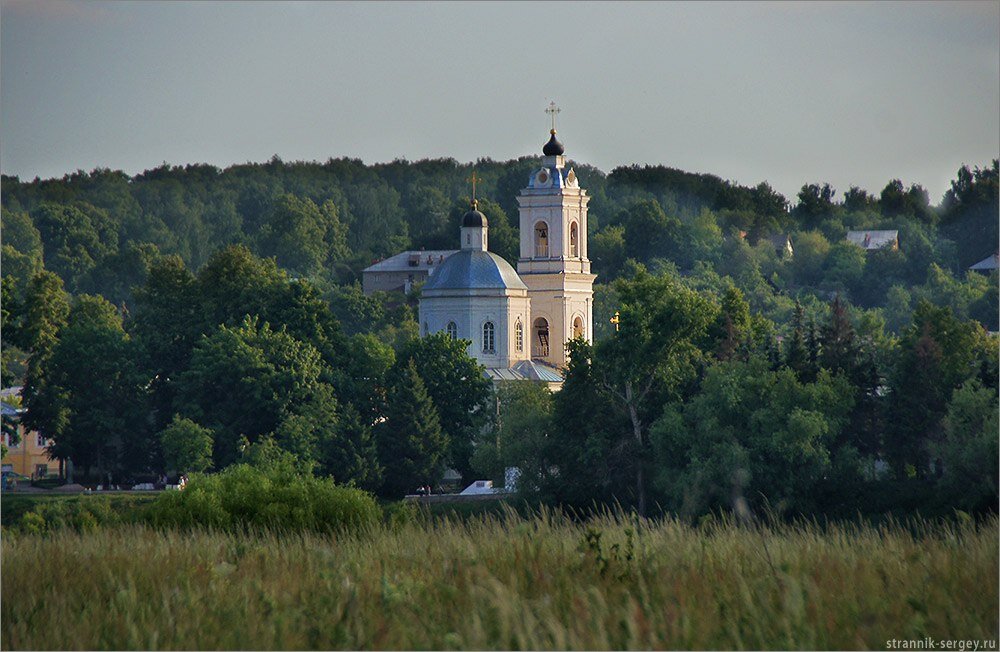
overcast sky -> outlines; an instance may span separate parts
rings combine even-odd
[[[23,178],[60,176],[73,170],[107,166],[135,173],[162,163],[207,162],[221,166],[279,156],[286,161],[351,156],[370,162],[437,157],[506,159],[540,152],[549,126],[544,110],[551,99],[562,107],[557,129],[570,157],[608,171],[621,164],[649,163],[714,174],[748,185],[766,180],[792,200],[803,183],[828,181],[842,194],[852,184],[878,192],[892,177],[926,186],[936,204],[961,164],[986,165],[1000,151],[1000,3],[634,3],[483,3],[50,2],[3,2],[0,30],[0,169]]]

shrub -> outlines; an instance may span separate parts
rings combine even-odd
[[[261,468],[241,464],[230,467],[216,475],[195,475],[183,491],[162,494],[151,506],[148,518],[153,525],[172,527],[202,527],[226,529],[257,528],[280,530],[308,530],[322,532],[359,529],[380,522],[382,515],[379,507],[370,494],[357,489],[335,485],[332,480],[303,475],[290,475],[277,467]]]
[[[18,525],[21,530],[31,533],[42,533],[61,528],[68,527],[78,531],[92,531],[103,525],[118,523],[126,519],[113,508],[109,500],[104,497],[89,497],[85,500],[59,500],[43,502],[21,516]]]

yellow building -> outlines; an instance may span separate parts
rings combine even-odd
[[[12,424],[18,435],[16,445],[9,433],[5,431],[2,436],[3,443],[8,449],[7,453],[0,461],[0,466],[4,472],[11,471],[18,474],[35,478],[42,478],[58,472],[58,464],[48,458],[48,447],[52,442],[36,432],[26,431],[20,423],[20,417],[23,410],[14,407],[6,403],[2,403],[2,417],[5,424]]]

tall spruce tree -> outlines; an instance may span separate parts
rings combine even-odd
[[[809,351],[807,346],[804,319],[804,313],[800,302],[796,300],[792,325],[793,329],[789,341],[785,358],[785,364],[791,369],[802,379],[808,374],[809,365]]]
[[[433,485],[441,479],[449,443],[447,436],[442,432],[437,411],[414,362],[410,360],[407,365],[398,370],[390,386],[386,419],[380,426],[378,440],[381,459],[385,466],[385,479],[382,492],[387,496],[401,497],[421,486]]]

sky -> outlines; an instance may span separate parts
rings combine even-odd
[[[961,165],[984,166],[1000,154],[1000,2],[671,3],[307,2],[62,2],[13,0],[0,7],[0,171],[27,179],[106,167],[133,174],[161,164],[211,163],[220,166],[271,159],[320,161],[345,156],[372,162],[451,157],[463,162],[538,154],[549,134],[548,102],[559,104],[558,130],[569,157],[609,172],[618,165],[659,164],[752,185],[765,180],[791,200],[803,184],[829,182],[841,196],[853,184],[877,193],[891,178],[923,185],[937,204]]]

